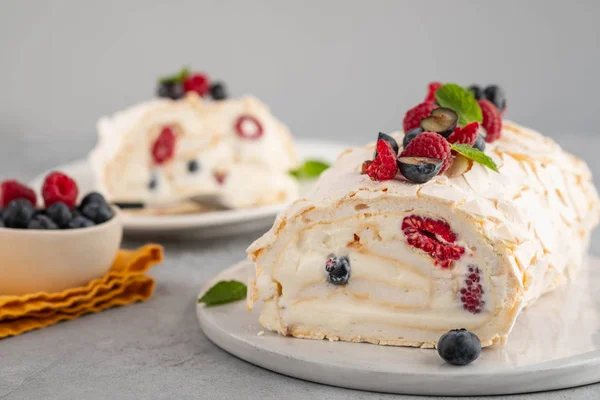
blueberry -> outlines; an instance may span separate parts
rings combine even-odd
[[[384,133],[380,132],[378,135],[378,140],[384,140],[389,143],[394,151],[394,152],[398,153],[399,149],[399,147],[396,140],[392,137]]]
[[[347,283],[350,277],[350,263],[348,257],[342,257],[330,256],[326,262],[326,270],[328,274],[328,281],[333,284],[338,285],[343,285]]]
[[[480,340],[475,334],[463,329],[459,329],[455,330],[452,330],[443,335],[439,340],[437,346],[438,353],[442,359],[451,364],[456,365],[466,365],[477,359],[481,352],[481,345]]]
[[[420,128],[415,128],[408,131],[405,135],[403,141],[403,147],[406,148],[409,143],[419,134],[423,132],[423,129],[419,127]]]
[[[155,190],[158,185],[158,179],[156,175],[154,174],[153,174],[148,185],[149,190],[153,191],[154,190]]]
[[[200,168],[198,161],[194,160],[190,160],[189,162],[188,160],[187,166],[188,172],[193,173],[197,172]]]
[[[59,229],[59,226],[51,219],[47,216],[42,214],[37,214],[29,223],[26,229],[49,230],[54,230]]]
[[[81,208],[85,207],[88,204],[93,203],[104,204],[108,204],[104,196],[97,192],[90,192],[81,200],[80,207]]]
[[[2,213],[2,218],[4,221],[5,226],[9,228],[26,229],[28,225],[35,213],[34,207],[29,200],[21,199],[16,199],[9,203]]]
[[[471,92],[471,93],[476,100],[481,100],[483,97],[483,95],[481,87],[477,85],[472,85],[468,87],[468,91]]]
[[[109,220],[113,217],[113,213],[110,207],[105,204],[92,203],[85,205],[81,210],[82,215],[92,221],[96,224],[100,224],[105,222]]]
[[[479,135],[478,135],[477,139],[473,146],[475,148],[483,152],[485,149],[485,140],[481,134]]]
[[[163,81],[159,82],[157,93],[159,97],[169,98],[175,100],[179,99],[183,97],[185,93],[182,83],[174,80]]]
[[[456,128],[459,118],[457,113],[449,108],[439,107],[432,111],[429,117],[422,119],[420,126],[424,131],[438,133],[447,138]]]
[[[398,157],[398,166],[403,176],[410,181],[414,183],[424,183],[430,180],[439,173],[443,164],[443,160],[425,157]]]
[[[217,82],[210,86],[210,93],[213,100],[223,100],[227,98],[228,97],[225,85],[221,82]]]
[[[73,218],[66,228],[70,229],[74,229],[85,228],[94,226],[94,223],[90,220],[83,216],[78,216],[74,218]]]
[[[72,212],[66,204],[61,202],[56,202],[46,209],[46,215],[57,225],[61,228],[66,228],[69,223],[73,217]]]
[[[504,92],[499,86],[495,85],[490,85],[485,88],[483,92],[484,98],[488,100],[494,104],[501,113],[506,107],[506,100]]]

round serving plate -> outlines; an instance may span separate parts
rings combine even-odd
[[[552,390],[600,382],[600,297],[594,295],[594,291],[600,284],[600,259],[591,257],[587,267],[576,281],[542,297],[520,315],[506,345],[486,348],[479,359],[466,367],[456,367],[443,362],[435,350],[381,346],[364,343],[333,342],[283,337],[264,329],[258,322],[260,303],[253,312],[248,312],[243,301],[220,306],[208,307],[198,304],[197,315],[203,331],[215,344],[232,354],[253,364],[279,373],[314,382],[355,389],[404,394],[433,395],[489,395],[521,393]],[[251,262],[244,261],[224,271],[204,287],[201,294],[217,281],[235,279],[244,282],[254,274]]]
[[[227,236],[269,228],[278,212],[285,208],[289,204],[278,204],[269,206],[189,214],[169,215],[143,215],[133,212],[123,211],[123,227],[127,234],[145,234],[149,233],[176,234],[194,231],[194,236],[207,238]],[[297,140],[297,148],[300,160],[317,159],[332,163],[348,146],[343,144],[318,140]],[[85,193],[95,190],[95,182],[94,175],[87,161],[83,159],[52,168],[51,170],[58,170],[71,176],[77,181],[81,193]],[[31,186],[38,189],[42,186],[43,179],[49,171],[45,171],[31,182]],[[311,187],[311,182],[303,182],[301,186],[301,192],[305,192]]]

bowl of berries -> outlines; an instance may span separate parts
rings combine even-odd
[[[101,194],[94,192],[80,196],[77,185],[70,177],[59,172],[53,172],[46,176],[41,190],[43,206],[38,207],[37,195],[34,190],[14,180],[8,180],[0,183],[0,252],[4,255],[0,260],[0,295],[16,295],[41,292],[54,292],[85,285],[92,280],[103,276],[110,268],[119,249],[122,237],[122,225],[119,208],[109,205]]]

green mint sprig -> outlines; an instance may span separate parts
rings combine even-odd
[[[190,69],[186,66],[181,69],[178,73],[160,78],[160,83],[181,83],[188,77],[190,73]]]
[[[476,100],[470,92],[457,84],[449,83],[441,86],[435,93],[436,100],[441,105],[439,106],[451,109],[457,113],[459,117],[459,125],[464,126],[472,122],[482,122],[483,118],[481,109]]]
[[[499,172],[498,168],[493,159],[484,153],[477,149],[465,144],[451,144],[451,149],[459,153],[465,157],[486,167],[496,172]]]
[[[247,285],[238,281],[233,280],[229,281],[222,281],[217,283],[208,290],[198,301],[198,303],[204,303],[208,306],[212,306],[230,303],[246,298],[247,292]]]
[[[316,160],[306,160],[302,165],[295,169],[290,171],[291,175],[298,179],[310,179],[318,177],[324,171],[331,166],[327,163],[322,161]]]

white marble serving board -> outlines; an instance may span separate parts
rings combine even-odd
[[[444,363],[434,350],[300,339],[279,336],[262,328],[258,322],[258,306],[253,313],[247,312],[244,301],[213,307],[197,306],[197,316],[204,333],[217,345],[232,354],[258,366],[286,375],[319,383],[355,389],[394,393],[428,395],[486,395],[519,393],[552,390],[588,384],[600,381],[600,296],[594,296],[596,288],[600,287],[600,259],[591,258],[586,268],[575,282],[541,298],[519,317],[507,345],[484,349],[480,358],[466,367],[456,367]],[[216,281],[234,279],[245,282],[254,272],[250,262],[244,261],[224,271],[204,287],[201,294]]]

